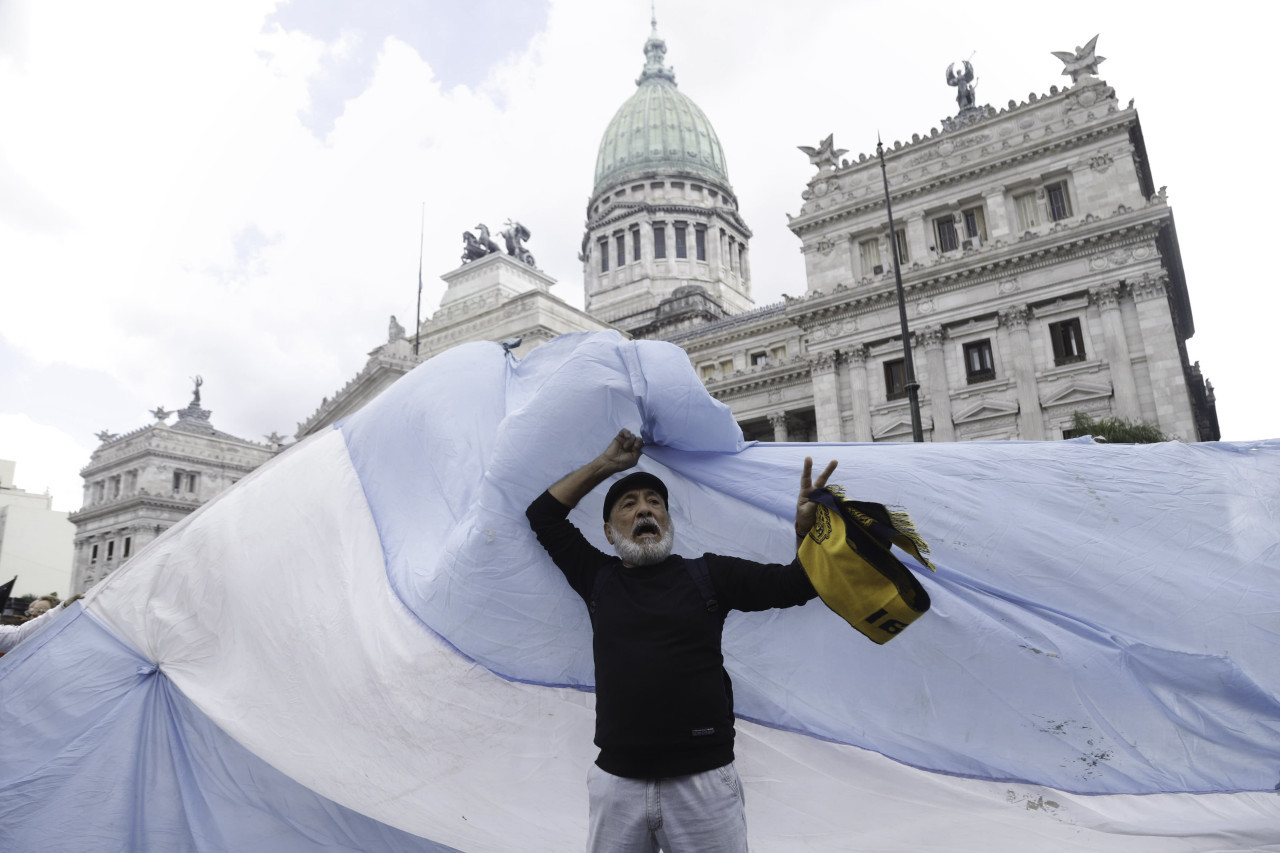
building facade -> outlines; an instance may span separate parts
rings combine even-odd
[[[953,75],[960,112],[929,132],[892,146],[882,155],[842,160],[830,137],[806,151],[816,168],[789,223],[805,257],[806,293],[760,308],[751,299],[748,228],[738,213],[721,142],[703,112],[677,88],[655,26],[644,46],[645,62],[634,93],[608,122],[600,143],[581,250],[586,315],[541,327],[546,334],[612,326],[634,337],[666,340],[684,347],[711,394],[731,406],[748,439],[861,442],[911,440],[913,427],[894,266],[901,276],[924,440],[1057,439],[1070,436],[1074,413],[1143,421],[1184,442],[1218,439],[1213,391],[1185,350],[1194,326],[1172,212],[1149,170],[1138,113],[1098,76],[1092,45],[1067,63],[1073,85],[999,109],[975,104],[969,76]],[[456,283],[477,278],[483,259],[446,275],[451,290],[420,334],[432,342],[420,357],[464,340],[501,338],[514,326],[503,321],[522,297],[488,284],[463,299],[452,296]],[[300,427],[300,435],[363,402],[373,384],[356,382]],[[896,221],[890,234],[885,181]],[[403,339],[385,346],[405,350]]]
[[[901,276],[923,435],[926,441],[1069,438],[1074,413],[1143,421],[1182,441],[1216,440],[1219,436],[1212,389],[1185,351],[1194,326],[1172,212],[1149,170],[1138,112],[1099,77],[1091,45],[1066,64],[1073,85],[997,109],[975,104],[969,76],[955,75],[960,111],[937,127],[875,155],[842,160],[830,136],[815,148],[801,146],[816,168],[789,223],[805,257],[806,293],[760,308],[751,300],[749,230],[739,215],[721,143],[705,114],[677,88],[655,25],[635,93],[618,109],[601,138],[582,245],[585,315],[535,288],[521,296],[480,273],[500,255],[472,262],[445,276],[450,288],[436,314],[419,332],[430,343],[415,359],[397,337],[375,352],[365,373],[392,347],[403,370],[447,345],[478,339],[498,340],[522,324],[507,322],[530,291],[558,308],[560,322],[538,326],[541,335],[613,326],[634,337],[665,340],[682,346],[712,395],[731,406],[748,439],[788,441],[910,441],[913,429],[895,273]],[[299,429],[300,436],[363,404],[375,383],[359,377]],[[896,221],[890,234],[885,182]]]
[[[614,328],[549,293],[555,280],[534,266],[526,251],[524,260],[495,246],[442,276],[447,288],[438,308],[413,336],[408,336],[393,315],[390,319],[388,341],[370,352],[366,366],[331,398],[326,397],[310,417],[297,425],[296,439],[300,440],[329,426],[361,408],[401,376],[426,359],[460,344],[485,340],[506,343],[523,355],[560,334],[587,331],[601,331]]]
[[[712,395],[730,405],[749,439],[871,442],[911,439],[912,429],[894,265],[899,262],[925,440],[1068,438],[1074,412],[1146,422],[1183,441],[1217,440],[1219,434],[1211,387],[1187,356],[1185,342],[1195,331],[1172,211],[1149,171],[1138,113],[1099,78],[1090,53],[1073,63],[1072,86],[999,109],[968,104],[937,128],[884,152],[884,172],[877,156],[841,159],[830,138],[806,151],[817,168],[788,227],[799,238],[806,263],[806,292],[802,297],[659,336],[685,347]],[[891,234],[884,195],[886,176],[895,222]]]
[[[13,597],[54,593],[66,597],[71,581],[74,526],[68,519],[68,513],[52,509],[52,496],[25,491],[15,485],[16,462],[0,459],[0,585],[17,576],[17,581],[12,592]]]
[[[264,445],[215,430],[210,421],[211,412],[201,407],[199,379],[190,405],[178,412],[175,424],[166,423],[172,413],[159,408],[153,412],[157,422],[123,435],[99,433],[101,443],[80,475],[85,479],[83,506],[69,517],[75,526],[72,592],[83,592],[126,562],[159,535],[274,456],[280,450],[282,438],[272,435]]]

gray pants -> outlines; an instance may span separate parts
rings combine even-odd
[[[592,765],[587,779],[590,805],[588,853],[676,853],[748,853],[743,789],[734,763],[695,775],[649,780],[630,779],[614,776]]]

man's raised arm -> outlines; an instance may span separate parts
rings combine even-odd
[[[597,486],[613,474],[629,469],[637,464],[644,443],[642,439],[624,428],[614,438],[606,449],[595,459],[561,479],[548,489],[550,495],[565,506],[572,508]]]

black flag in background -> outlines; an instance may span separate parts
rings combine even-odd
[[[16,582],[16,575],[11,580],[0,585],[0,612],[1,614],[7,605],[8,599]]]

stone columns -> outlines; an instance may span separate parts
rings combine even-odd
[[[1034,353],[1031,345],[1028,327],[1032,314],[1030,307],[1024,304],[1001,312],[999,316],[1001,325],[1008,329],[1013,359],[1017,397],[1020,409],[1019,422],[1019,438],[1026,440],[1044,440],[1046,436],[1043,412],[1040,405],[1036,375]]]
[[[1005,200],[1005,186],[998,186],[987,189],[983,192],[986,222],[988,237],[993,240],[998,236],[1007,236],[1009,232],[1008,212]]]
[[[929,257],[928,247],[932,244],[926,228],[923,213],[914,212],[907,215],[905,228],[908,250],[909,263],[923,261]]]
[[[1090,299],[1099,308],[1105,340],[1105,354],[1112,380],[1114,412],[1117,417],[1132,420],[1140,419],[1141,411],[1128,341],[1125,333],[1120,305],[1121,286],[1118,282],[1090,289]]]
[[[641,221],[640,226],[641,252],[641,266],[642,274],[650,278],[654,277],[655,269],[653,223],[649,221]]]
[[[871,423],[871,403],[866,365],[867,357],[867,348],[863,345],[858,345],[845,352],[848,369],[853,419],[851,440],[857,442],[873,442]]]
[[[945,330],[940,326],[930,326],[917,333],[924,346],[926,357],[930,401],[933,425],[932,434],[932,441],[955,441],[955,431],[952,415],[950,392],[946,370],[943,343],[946,337]]]
[[[817,353],[810,359],[817,437],[817,442],[840,442],[842,438],[841,421],[837,380],[838,354],[833,350]]]
[[[1135,301],[1154,401],[1157,425],[1162,432],[1190,441],[1196,440],[1198,433],[1196,429],[1174,329],[1174,320],[1167,296],[1167,276],[1144,274],[1138,282],[1130,282],[1130,291]]]
[[[708,229],[706,235],[708,258],[707,258],[712,280],[723,281],[725,277],[723,271],[722,244],[724,240],[724,230],[715,225],[713,218],[713,223]]]
[[[776,411],[768,414],[768,419],[774,430],[774,442],[786,442],[789,440],[788,433],[788,419],[786,411]]]

